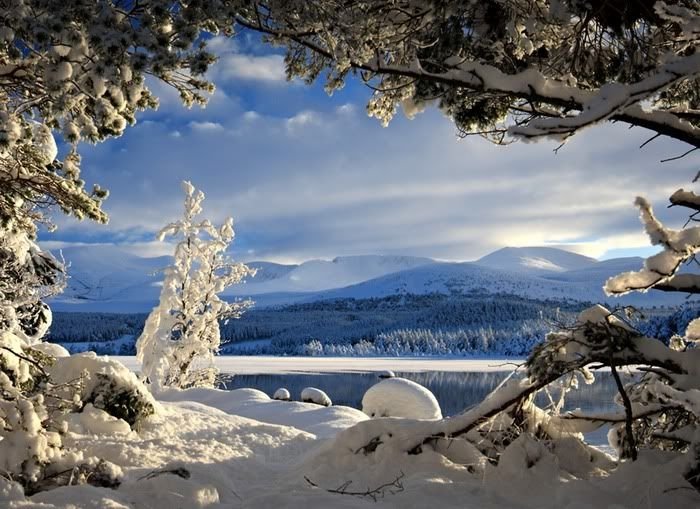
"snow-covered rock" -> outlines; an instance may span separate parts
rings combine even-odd
[[[327,407],[332,405],[332,402],[328,395],[323,391],[319,389],[312,387],[307,387],[302,390],[301,394],[301,398],[302,402],[313,403]]]
[[[378,373],[378,376],[380,379],[395,378],[396,376],[394,372],[390,370],[385,370]]]
[[[362,411],[372,418],[387,417],[397,417],[417,419],[441,419],[442,415],[439,403],[431,391],[417,383],[403,378],[388,378],[371,387],[365,394],[362,400]]]
[[[273,398],[275,400],[285,401],[289,401],[291,400],[291,396],[289,390],[285,388],[280,388],[275,391]]]

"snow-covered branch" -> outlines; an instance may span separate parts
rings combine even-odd
[[[640,271],[623,273],[611,278],[605,283],[604,290],[609,295],[623,295],[632,291],[645,291],[660,286],[667,290],[673,289],[692,288],[696,283],[695,278],[682,277],[676,274],[683,264],[691,260],[700,249],[700,227],[687,228],[682,230],[674,230],[667,228],[656,218],[648,201],[642,197],[638,197],[635,202],[640,210],[640,217],[652,244],[663,246],[663,251],[646,259],[643,267]],[[693,199],[687,193],[673,195],[685,199]]]
[[[461,132],[470,133],[504,133],[503,125],[510,123],[508,134],[523,139],[547,136],[565,138],[585,127],[606,121],[621,121],[700,146],[700,127],[691,113],[697,106],[684,99],[700,75],[700,53],[691,49],[698,45],[694,27],[700,25],[700,12],[697,8],[660,5],[653,20],[640,13],[645,23],[642,30],[634,17],[624,20],[581,4],[533,10],[531,2],[514,0],[501,10],[493,5],[456,5],[442,11],[428,2],[413,2],[398,10],[393,3],[379,3],[370,7],[333,2],[322,6],[310,1],[303,7],[292,7],[282,2],[259,4],[237,14],[236,21],[240,26],[263,33],[288,48],[288,75],[312,79],[328,69],[328,91],[340,87],[351,70],[358,70],[375,91],[367,110],[386,124],[401,104],[412,112],[440,98],[439,106],[452,116]],[[528,119],[512,120],[529,104],[531,112]],[[498,9],[499,19],[485,14],[489,8]]]

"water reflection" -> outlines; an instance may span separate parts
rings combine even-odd
[[[329,395],[335,404],[361,408],[361,400],[367,389],[380,381],[375,373],[294,373],[290,374],[219,375],[218,387],[229,390],[248,387],[259,389],[271,396],[277,388],[286,387],[291,392],[292,399],[299,400],[301,391],[304,387],[313,386],[323,390]],[[436,397],[445,416],[454,415],[479,402],[510,374],[509,372],[450,372],[434,371],[430,372],[411,373],[397,372],[396,375],[412,380],[430,389]],[[565,410],[580,408],[587,411],[610,411],[617,407],[612,401],[617,389],[610,373],[596,373],[596,383],[589,385],[581,384],[579,389],[571,391],[565,398]],[[539,394],[538,404],[544,405],[549,401],[545,394]],[[555,400],[558,396],[556,389],[552,395]]]

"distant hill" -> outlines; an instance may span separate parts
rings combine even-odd
[[[550,272],[563,272],[588,268],[600,263],[595,259],[575,253],[556,248],[546,247],[505,247],[476,260],[476,264],[490,268],[515,272],[535,272],[539,273]]]
[[[266,262],[252,262],[248,265],[260,268],[259,274],[248,280],[245,286],[231,287],[225,294],[232,295],[253,295],[284,292],[314,292],[347,286],[395,272],[434,263],[433,259],[405,256],[364,255],[366,256],[353,256],[337,257],[332,260],[311,260],[295,266],[283,266]]]
[[[243,284],[228,288],[223,296],[230,299],[252,296],[258,308],[330,299],[386,297],[391,295],[439,293],[443,294],[504,293],[535,299],[553,299],[644,306],[681,304],[686,296],[660,292],[630,295],[620,299],[606,298],[602,290],[603,283],[610,277],[624,271],[638,270],[644,261],[640,258],[624,258],[601,261],[560,249],[548,247],[502,248],[474,262],[460,263],[447,263],[421,257],[372,255],[339,257],[332,260],[312,260],[296,265],[285,265],[262,261],[248,263],[259,272]],[[97,245],[73,247],[63,250],[63,256],[71,265],[69,271],[71,277],[65,293],[53,299],[52,306],[59,311],[147,312],[157,303],[162,275],[158,271],[170,263],[171,257],[141,258],[116,247]]]

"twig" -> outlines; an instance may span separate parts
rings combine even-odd
[[[351,485],[352,481],[347,481],[342,484],[336,489],[330,489],[322,488],[306,476],[304,476],[305,481],[312,487],[323,489],[329,493],[361,497],[367,497],[371,499],[375,502],[384,497],[388,492],[393,495],[405,490],[401,480],[406,476],[402,470],[399,475],[394,480],[380,485],[373,489],[368,488],[364,491],[351,491],[347,489]]]

